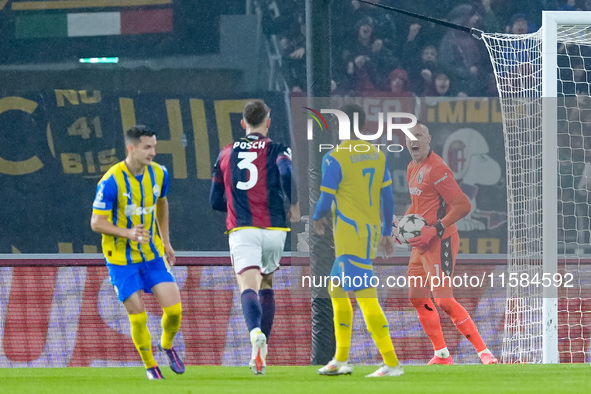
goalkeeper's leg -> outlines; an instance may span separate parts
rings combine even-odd
[[[495,364],[499,362],[492,354],[487,347],[470,315],[465,309],[453,296],[453,292],[449,289],[441,289],[432,291],[435,301],[450,318],[456,327],[460,332],[465,337],[471,342],[479,356],[483,364]]]
[[[419,320],[423,329],[433,344],[434,352],[434,357],[430,360],[429,364],[454,364],[445,342],[441,326],[439,315],[436,308],[431,299],[431,293],[429,289],[420,287],[411,287],[409,294],[410,301],[416,309]]]

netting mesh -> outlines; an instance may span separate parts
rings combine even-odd
[[[589,328],[591,321],[591,294],[589,286],[589,243],[591,164],[591,101],[590,97],[591,67],[591,27],[587,25],[558,26],[557,36],[558,62],[557,100],[558,110],[558,164],[542,163],[542,30],[527,35],[483,34],[492,61],[501,100],[506,156],[508,210],[508,273],[542,279],[542,172],[558,170],[557,200],[558,206],[558,273],[573,275],[572,288],[560,287],[558,293],[558,333],[560,362],[585,362],[589,353]],[[507,287],[506,314],[502,361],[508,363],[542,362],[542,323],[543,283]]]

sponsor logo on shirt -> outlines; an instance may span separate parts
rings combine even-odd
[[[139,207],[138,208],[136,204],[129,204],[131,205],[126,205],[124,211],[125,216],[131,216],[138,215],[136,216],[143,215],[147,215],[153,213],[155,209],[155,205],[148,207]]]
[[[443,177],[442,177],[434,182],[434,185],[436,185],[441,182],[448,178],[448,173],[446,172]]]
[[[411,195],[415,195],[420,196],[422,194],[422,190],[416,187],[412,187],[414,188],[409,188],[409,192]]]

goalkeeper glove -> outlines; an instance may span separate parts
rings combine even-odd
[[[436,225],[432,226],[424,226],[421,230],[421,235],[410,239],[408,244],[412,247],[424,248],[428,246],[435,237],[442,237],[445,228],[441,222],[442,221],[438,221]]]

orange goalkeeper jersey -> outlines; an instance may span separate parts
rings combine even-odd
[[[455,180],[453,173],[441,157],[431,151],[429,154],[421,163],[417,164],[412,160],[407,167],[407,177],[411,199],[411,205],[406,214],[414,213],[423,217],[429,225],[434,225],[438,219],[442,219],[450,209],[449,202],[464,194]],[[454,224],[445,228],[443,236],[444,239],[457,232],[457,226]]]

